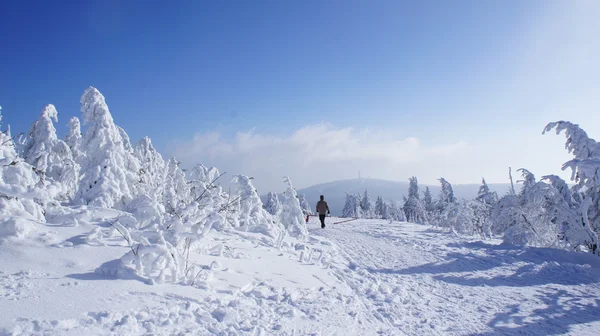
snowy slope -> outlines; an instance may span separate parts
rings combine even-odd
[[[524,249],[457,237],[430,227],[406,223],[389,223],[378,220],[357,220],[335,225],[336,218],[328,218],[328,228],[321,230],[313,217],[309,223],[309,239],[305,244],[288,237],[280,250],[264,244],[262,235],[234,231],[211,232],[189,259],[204,267],[193,287],[171,284],[150,285],[132,276],[130,280],[116,279],[103,272],[113,260],[120,258],[128,249],[121,237],[99,239],[99,234],[119,211],[79,207],[70,214],[49,218],[32,238],[4,240],[0,250],[0,334],[19,335],[331,335],[597,335],[600,328],[600,260],[590,255],[571,253],[560,250],[532,248]]]
[[[334,215],[340,215],[344,206],[346,193],[362,193],[367,189],[373,198],[380,196],[387,200],[393,200],[401,202],[403,198],[408,192],[408,181],[393,181],[365,178],[359,179],[341,180],[312,186],[298,190],[298,194],[305,194],[308,201],[314,207],[319,198],[319,195],[323,194],[328,202]],[[473,199],[477,194],[480,184],[453,184],[454,194],[460,198]],[[500,195],[506,194],[510,184],[489,184],[491,191],[495,191]],[[440,193],[440,185],[431,185],[419,184],[421,195],[427,185],[435,198]],[[520,188],[520,185],[515,186]]]

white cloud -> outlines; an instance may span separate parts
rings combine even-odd
[[[366,129],[338,128],[330,125],[318,124],[302,127],[288,136],[279,137],[250,131],[239,133],[231,139],[226,139],[218,133],[212,132],[195,135],[192,140],[178,140],[170,146],[171,153],[188,165],[200,162],[206,165],[213,165],[232,174],[241,173],[255,177],[257,186],[266,190],[280,190],[283,186],[280,178],[285,175],[291,176],[299,187],[340,179],[357,177],[359,170],[363,176],[401,180],[418,173],[420,167],[450,160],[464,154],[472,148],[465,140],[452,144],[424,145],[416,138]],[[434,181],[439,175],[429,177],[429,181]]]

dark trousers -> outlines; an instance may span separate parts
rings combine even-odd
[[[325,221],[326,215],[324,214],[319,214],[319,219],[321,223],[321,226],[322,228],[325,227]]]

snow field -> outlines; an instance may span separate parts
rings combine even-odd
[[[466,239],[422,225],[374,220],[359,220],[333,225],[337,218],[328,217],[327,230],[319,229],[317,217],[309,219],[309,239],[303,243],[288,237],[280,250],[266,244],[262,235],[232,230],[210,233],[190,257],[202,270],[192,287],[169,283],[152,285],[139,278],[121,279],[102,272],[102,266],[121,257],[128,248],[122,237],[107,238],[98,231],[108,230],[106,225],[119,211],[79,207],[71,213],[54,217],[30,239],[5,239],[0,250],[0,327],[6,335],[187,335],[510,335],[514,334],[543,335],[553,334],[594,335],[600,328],[600,261],[592,255],[549,249],[530,248],[526,249]]]

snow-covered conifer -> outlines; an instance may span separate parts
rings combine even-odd
[[[423,199],[423,203],[427,212],[429,213],[433,213],[435,210],[435,203],[433,202],[433,198],[430,190],[428,186],[426,186],[424,193]]]
[[[267,199],[265,204],[264,205],[265,210],[271,214],[274,215],[278,215],[281,209],[281,204],[279,200],[279,198],[276,193],[270,192],[269,192],[267,196]]]
[[[80,121],[77,117],[72,117],[69,121],[67,125],[69,130],[64,140],[69,147],[71,151],[74,160],[81,166],[84,155],[82,151],[82,137]]]
[[[441,190],[438,203],[439,207],[442,211],[448,205],[456,202],[456,198],[455,198],[451,184],[445,179],[444,178],[440,178],[439,180],[441,184]]]
[[[284,199],[282,203],[282,208],[280,214],[280,220],[289,234],[293,237],[301,239],[305,239],[308,235],[305,218],[295,190],[289,177],[284,177],[284,181],[287,185],[287,189],[284,193]]]
[[[425,207],[420,199],[419,192],[418,182],[416,177],[409,178],[409,188],[408,197],[403,207],[403,209],[407,219],[407,221],[422,224],[428,223],[428,219]]]
[[[365,190],[363,195],[360,201],[361,213],[362,211],[363,218],[374,218],[375,216],[374,211],[374,207],[370,196],[368,192],[368,190]]]
[[[385,209],[384,208],[386,205],[382,197],[380,196],[378,196],[376,201],[374,210],[374,214],[376,218],[380,218],[384,219],[386,218],[383,218],[384,211]]]
[[[166,164],[160,153],[154,148],[149,137],[144,137],[135,145],[134,153],[140,164],[140,188],[143,189],[143,193],[158,201],[162,201],[163,184],[165,179],[165,174]]]
[[[74,194],[74,190],[78,182],[79,166],[74,160],[70,149],[64,141],[57,139],[56,130],[53,124],[53,120],[57,121],[58,114],[56,108],[49,103],[42,111],[39,118],[32,125],[24,147],[24,158],[27,163],[31,164],[36,172],[41,178],[43,184],[56,190],[57,197],[61,200],[70,200]]]
[[[298,197],[299,202],[304,214],[307,215],[312,215],[313,213],[312,209],[306,198],[307,197],[303,194],[299,194]]]
[[[163,197],[162,202],[168,214],[175,212],[177,208],[184,204],[188,204],[191,200],[191,196],[190,194],[191,190],[188,184],[185,174],[180,167],[179,161],[175,158],[171,158],[166,165],[166,171],[163,184],[164,188],[162,193]]]
[[[237,215],[237,223],[239,228],[247,231],[261,233],[273,238],[278,238],[285,229],[278,221],[274,221],[271,215],[263,208],[263,204],[253,185],[250,177],[243,175],[236,175],[233,180],[235,187],[235,194],[240,200],[240,206]]]
[[[139,183],[139,163],[131,151],[127,149],[122,136],[123,131],[114,122],[103,95],[94,87],[87,88],[81,98],[81,110],[84,123],[87,127],[82,144],[82,149],[87,155],[82,165],[83,174],[77,194],[78,203],[107,207],[122,207],[136,195],[136,190]]]
[[[363,217],[362,212],[362,210],[360,206],[360,196],[352,194],[346,194],[346,198],[345,205],[342,211],[342,217],[355,218],[361,218]]]
[[[387,215],[388,216],[383,219],[390,219],[396,221],[407,221],[407,219],[404,210],[396,201],[393,200],[386,204],[384,208],[385,211],[387,211]]]
[[[496,192],[494,192],[490,191],[489,187],[486,182],[482,177],[482,184],[479,189],[478,194],[475,199],[480,202],[484,204],[492,206],[497,203],[498,199],[498,196]]]
[[[43,208],[38,204],[39,200],[43,201],[47,195],[38,187],[40,180],[39,176],[34,172],[32,166],[19,157],[14,147],[14,143],[12,139],[10,129],[4,131],[0,131],[0,236],[13,235],[20,236],[25,235],[33,229],[34,225],[29,221],[45,221]],[[1,108],[0,109],[0,127],[2,119]]]

